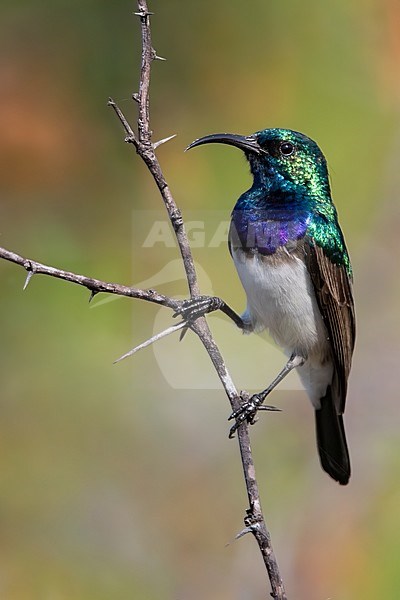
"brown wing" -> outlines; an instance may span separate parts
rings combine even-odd
[[[307,266],[313,283],[318,305],[328,332],[335,368],[332,389],[335,406],[339,415],[344,412],[347,389],[347,380],[350,372],[352,357],[355,341],[355,319],[354,304],[352,292],[352,282],[344,266],[340,266],[332,262],[321,247],[309,238],[305,243],[305,250]]]

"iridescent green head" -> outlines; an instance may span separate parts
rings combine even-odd
[[[289,192],[298,192],[312,197],[330,199],[330,191],[327,167],[324,156],[316,143],[305,135],[288,129],[275,128],[273,129],[266,129],[249,136],[243,136],[231,134],[213,134],[194,141],[188,148],[207,143],[221,143],[233,145],[243,150],[250,164],[251,170],[258,183],[267,187],[282,188]]]
[[[296,186],[304,188],[313,196],[330,195],[328,172],[325,158],[319,147],[313,140],[301,133],[292,130],[275,128],[263,130],[254,134],[262,153],[254,155],[249,154],[248,158],[253,172],[266,169],[270,174],[280,177]]]

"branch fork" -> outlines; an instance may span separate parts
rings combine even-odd
[[[147,0],[137,0],[138,11],[134,14],[140,17],[142,41],[142,58],[140,72],[139,92],[132,94],[132,99],[138,104],[137,133],[133,130],[124,114],[113,99],[109,97],[108,104],[117,116],[125,131],[125,142],[133,145],[137,153],[147,166],[158,188],[176,236],[185,271],[191,299],[200,296],[200,292],[193,259],[181,212],[175,202],[155,153],[156,148],[174,138],[175,135],[151,143],[152,132],[150,128],[149,95],[151,64],[153,60],[166,60],[157,55],[152,45],[150,25],[150,17],[153,13],[148,10]],[[268,575],[271,587],[271,596],[277,600],[287,600],[286,594],[263,515],[251,449],[247,422],[243,421],[237,428],[237,434],[249,504],[245,520],[245,528],[235,537],[240,538],[247,533],[252,533],[257,541]],[[145,290],[100,280],[66,271],[25,258],[4,248],[0,248],[0,258],[22,266],[28,273],[23,287],[26,289],[34,274],[42,274],[61,279],[83,286],[90,291],[90,300],[100,292],[140,299],[167,307],[179,314],[184,303],[180,300],[168,297],[153,290]],[[139,350],[178,330],[185,331],[188,327],[196,334],[207,352],[229,399],[233,412],[237,411],[240,407],[244,393],[239,394],[228,371],[222,356],[204,317],[201,315],[193,321],[184,319],[140,344],[119,358],[116,362],[134,354]]]

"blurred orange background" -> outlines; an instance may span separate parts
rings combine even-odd
[[[295,378],[270,400],[284,409],[282,414],[262,415],[251,435],[264,510],[289,597],[301,600],[396,598],[400,585],[400,449],[398,397],[399,332],[400,120],[400,6],[394,0],[271,2],[153,0],[150,4],[154,47],[168,61],[153,63],[151,95],[153,139],[179,134],[157,152],[174,196],[193,228],[194,253],[204,293],[218,293],[240,312],[245,299],[225,244],[209,242],[250,180],[242,155],[229,148],[210,147],[183,154],[183,149],[196,137],[218,131],[244,133],[275,126],[297,129],[316,139],[328,158],[334,198],[354,265],[358,336],[345,418],[354,471],[348,488],[339,487],[320,470],[315,446],[312,411]],[[174,336],[116,366],[113,360],[171,322],[171,312],[135,300],[98,297],[89,306],[87,290],[38,275],[22,293],[25,275],[21,267],[0,262],[2,351],[0,365],[0,597],[5,600],[123,599],[240,600],[267,597],[270,590],[256,545],[250,535],[234,543],[247,503],[236,441],[227,440],[229,405],[199,343],[189,334],[180,345]],[[177,250],[162,241],[144,245],[153,221],[165,221],[161,200],[149,175],[131,148],[123,144],[123,130],[106,102],[112,95],[133,123],[137,108],[130,98],[137,85],[141,35],[134,2],[2,1],[0,9],[0,141],[1,245],[33,259],[98,278],[129,284],[147,283],[164,293],[184,296],[187,292]],[[256,388],[273,378],[285,358],[263,338],[242,335],[221,316],[208,319],[238,387]]]

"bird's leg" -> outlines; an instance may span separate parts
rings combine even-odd
[[[305,361],[305,358],[294,353],[280,372],[267,388],[260,392],[252,396],[240,406],[240,408],[235,411],[230,415],[229,420],[235,419],[236,421],[230,430],[229,437],[231,438],[240,425],[246,420],[253,425],[255,416],[258,410],[268,410],[270,411],[279,410],[272,406],[263,406],[264,400],[277,385],[295,368],[303,365]]]
[[[224,313],[242,330],[248,330],[249,326],[233,309],[220,298],[215,296],[198,296],[184,301],[179,309],[174,313],[173,317],[180,316],[189,324],[193,322],[200,317],[215,311],[220,310]]]

